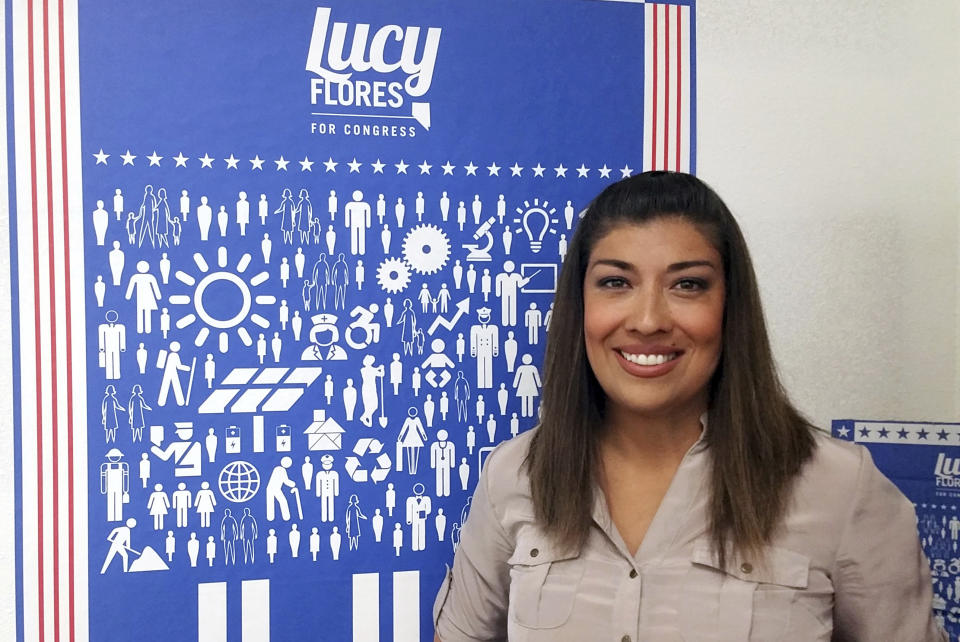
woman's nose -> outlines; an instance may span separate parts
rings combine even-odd
[[[633,307],[627,319],[627,329],[646,335],[655,334],[659,332],[669,332],[672,328],[672,317],[669,303],[665,294],[660,288],[649,287],[638,291],[632,303]]]

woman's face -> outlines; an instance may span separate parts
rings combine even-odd
[[[591,368],[607,397],[606,414],[608,421],[644,418],[667,418],[706,411],[708,384],[721,354],[725,291],[722,261],[718,251],[694,225],[677,217],[657,219],[641,225],[625,224],[613,228],[595,244],[589,258],[583,284],[585,349]]]

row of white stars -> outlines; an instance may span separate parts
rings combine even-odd
[[[339,163],[330,157],[327,161],[314,161],[305,156],[303,160],[297,161],[287,160],[281,155],[279,159],[270,161],[276,165],[276,171],[287,171],[291,162],[299,163],[301,172],[312,172],[314,164],[319,164],[324,167],[326,173],[336,173]],[[543,178],[548,168],[539,164],[529,168],[522,167],[516,162],[510,167],[500,167],[495,162],[485,167],[489,176],[500,176],[500,171],[509,169],[511,177],[522,177],[524,169],[533,171],[533,176]],[[408,168],[415,167],[420,170],[420,175],[430,175],[434,166],[424,161],[419,165],[411,165],[401,159],[399,163],[392,164],[396,169],[396,174],[408,174]],[[577,171],[577,178],[587,178],[592,168],[587,168],[582,162],[579,168],[567,168],[562,163],[552,169],[556,178],[566,178],[569,170]],[[623,179],[631,176],[634,170],[626,165],[618,170],[604,166],[595,168],[601,178],[610,178],[611,172],[619,171]],[[262,159],[258,155],[248,161],[251,165],[251,171],[258,170],[263,171],[268,160]],[[467,165],[462,166],[466,176],[478,176],[477,171],[485,168],[470,161]],[[378,159],[374,162],[366,164],[371,166],[373,174],[384,174],[384,168],[391,166]],[[351,162],[341,163],[349,167],[349,173],[360,173],[360,168],[366,165],[354,157]],[[239,170],[240,159],[231,154],[228,158],[222,159],[228,169]],[[107,159],[112,156],[101,149],[93,155],[96,160],[96,165],[108,165]],[[128,150],[119,156],[123,165],[135,166],[134,161],[137,157]],[[149,166],[160,167],[160,161],[164,158],[154,150],[152,154],[144,157],[149,161]],[[213,164],[217,159],[206,154],[198,159],[202,168],[213,168]],[[449,160],[444,164],[439,166],[444,176],[453,175],[458,166],[451,164]],[[171,158],[175,163],[175,167],[186,167],[189,158],[181,153]]]

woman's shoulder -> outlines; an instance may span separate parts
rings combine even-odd
[[[912,505],[875,465],[868,450],[863,446],[834,438],[819,430],[815,434],[815,450],[795,481],[790,505],[786,517],[786,533],[798,531],[816,535],[817,544],[834,553],[851,520],[863,518],[865,513],[879,513],[912,510]]]
[[[537,432],[534,428],[499,444],[491,450],[485,460],[482,460],[479,484],[483,486],[483,490],[497,518],[508,531],[519,524],[531,521],[533,517],[533,507],[526,465],[526,461],[531,442]]]

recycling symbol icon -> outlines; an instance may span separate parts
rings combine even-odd
[[[356,482],[364,482],[371,480],[375,483],[382,481],[386,478],[391,469],[392,462],[388,454],[384,451],[384,445],[378,440],[374,438],[362,438],[357,441],[353,448],[354,455],[347,457],[344,464],[344,468],[352,480]]]

